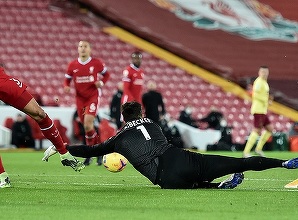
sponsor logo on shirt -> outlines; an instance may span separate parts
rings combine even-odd
[[[76,83],[85,83],[94,82],[94,76],[80,76],[76,77]]]
[[[135,85],[143,85],[143,79],[137,79],[132,83]]]

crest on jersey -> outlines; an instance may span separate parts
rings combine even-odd
[[[186,21],[192,22],[194,27],[210,30],[215,30],[220,29],[231,33],[238,34],[246,38],[253,40],[264,40],[268,39],[273,40],[277,40],[289,42],[298,42],[298,22],[288,20],[283,17],[279,12],[274,10],[270,6],[263,4],[256,0],[189,0],[148,0],[157,6],[168,10],[175,14],[179,18]]]
[[[89,73],[92,74],[93,74],[94,70],[94,66],[91,66],[89,69]]]

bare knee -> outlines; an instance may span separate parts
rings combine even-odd
[[[94,129],[94,116],[92,115],[87,115],[89,114],[85,115],[84,120],[84,128],[85,132],[88,132]]]

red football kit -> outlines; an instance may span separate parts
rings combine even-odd
[[[142,91],[144,80],[144,74],[142,69],[138,68],[132,64],[130,64],[123,72],[123,79],[122,77],[123,84],[123,93],[121,103],[123,104],[127,102],[134,101],[138,101],[136,102],[142,103]]]
[[[27,86],[19,80],[6,74],[4,68],[0,66],[0,100],[1,100],[7,104],[12,106],[20,110],[22,110],[32,97],[30,95],[30,99],[25,102],[20,102],[20,98],[24,91],[26,90]]]
[[[23,111],[25,107],[34,97],[26,90],[27,86],[17,79],[13,77],[7,75],[2,67],[0,67],[0,100],[4,101],[7,104],[12,106],[21,111]],[[57,149],[60,154],[65,154],[67,151],[64,145],[64,143],[60,135],[58,130],[51,120],[47,114],[42,120],[36,121],[42,132],[44,136],[48,139],[55,145]]]
[[[65,75],[65,79],[64,86],[70,86],[70,82],[73,80],[76,93],[76,98],[78,114],[82,122],[85,113],[90,114],[95,116],[97,114],[97,110],[99,101],[99,97],[101,96],[101,90],[95,86],[95,82],[100,80],[104,83],[106,83],[110,75],[105,65],[101,60],[89,57],[90,58],[83,63],[79,58],[71,62],[68,66],[67,72]]]

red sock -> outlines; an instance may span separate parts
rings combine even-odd
[[[46,117],[39,122],[38,123],[44,136],[53,143],[57,150],[60,154],[64,154],[67,153],[67,150],[60,135],[58,130],[51,119],[50,119],[47,114]]]
[[[4,172],[5,172],[4,167],[2,163],[2,160],[0,155],[0,174]]]
[[[85,137],[86,143],[86,145],[91,146],[98,143],[98,135],[97,133],[94,129],[88,132],[87,131]]]

